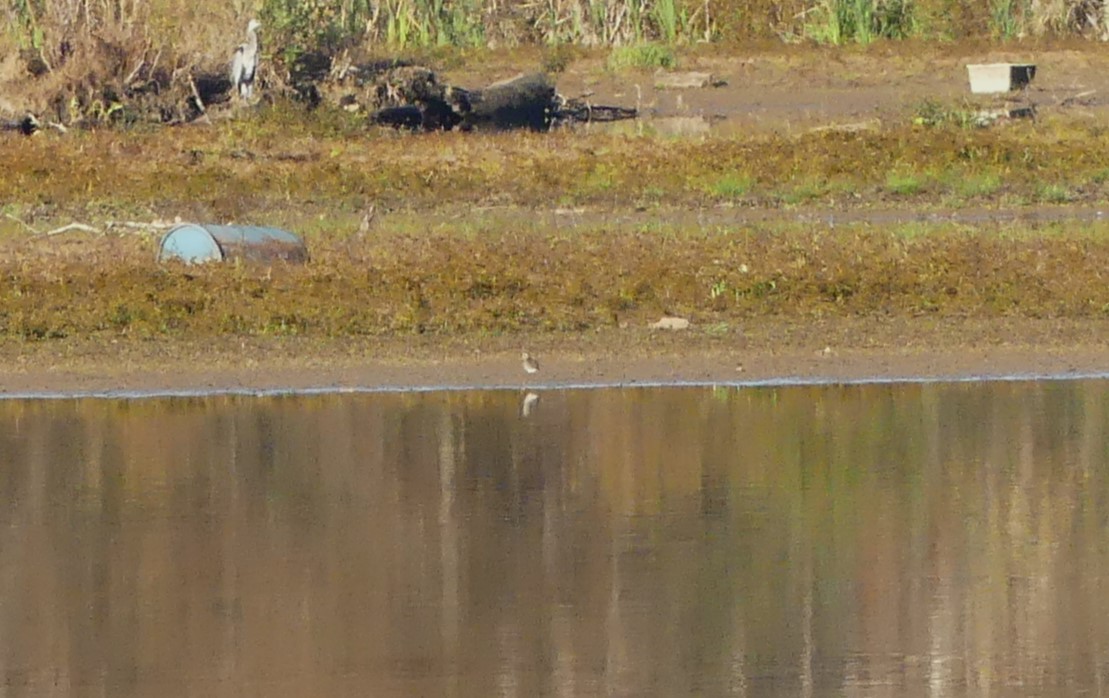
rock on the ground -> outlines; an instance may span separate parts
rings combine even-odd
[[[649,325],[650,329],[680,330],[684,330],[690,328],[690,321],[684,318],[672,316],[664,316],[656,322]]]

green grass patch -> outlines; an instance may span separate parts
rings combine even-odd
[[[1069,203],[1075,201],[1076,195],[1074,191],[1065,185],[1058,183],[1047,183],[1040,186],[1036,192],[1038,200],[1045,203],[1058,204]]]
[[[615,71],[626,69],[670,69],[677,66],[677,56],[671,47],[661,44],[650,42],[614,47],[611,51],[606,62],[608,68]]]
[[[821,180],[807,179],[797,183],[793,186],[778,193],[776,198],[786,205],[800,205],[815,201],[827,195],[828,191],[827,183]]]
[[[1100,185],[1109,182],[1109,168],[1103,168],[1091,172],[1088,177],[1088,181],[1094,184]]]
[[[895,170],[887,174],[884,186],[885,190],[891,194],[898,196],[911,196],[916,195],[922,192],[927,182],[927,178],[920,173]]]
[[[912,123],[917,126],[933,128],[942,127],[968,128],[977,124],[976,111],[964,102],[958,106],[945,103],[935,99],[927,98],[916,105],[913,110]]]
[[[710,182],[705,188],[706,192],[717,198],[731,200],[742,198],[751,192],[755,183],[749,175],[734,173],[728,173]]]
[[[989,197],[994,195],[1001,189],[1002,183],[1001,177],[996,173],[977,173],[973,174],[961,173],[950,173],[947,177],[947,186],[952,194],[961,200],[966,200]]]

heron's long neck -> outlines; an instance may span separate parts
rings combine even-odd
[[[256,29],[252,29],[248,31],[246,46],[249,53],[256,53],[259,48],[259,40]]]

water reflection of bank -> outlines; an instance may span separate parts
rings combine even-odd
[[[155,684],[231,695],[265,683],[270,694],[306,695],[372,690],[378,694],[721,693],[731,689],[788,694],[854,687],[1071,687],[1094,681],[1103,663],[1106,563],[1105,382],[545,392],[534,411],[523,419],[517,392],[252,399],[224,397],[154,401],[17,401],[1,404],[0,539],[0,648],[6,679],[41,688],[51,681],[144,694]]]

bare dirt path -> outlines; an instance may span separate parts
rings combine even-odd
[[[1060,113],[1092,119],[1104,117],[1109,110],[1109,54],[1088,43],[1032,46],[1007,50],[971,44],[957,46],[897,44],[865,50],[775,47],[772,51],[734,52],[724,57],[705,52],[687,57],[673,72],[709,71],[720,86],[695,89],[660,89],[657,73],[608,74],[587,62],[559,78],[559,90],[569,95],[590,91],[597,103],[637,104],[645,110],[645,123],[657,122],[661,130],[692,132],[710,128],[723,133],[796,132],[834,125],[864,127],[906,122],[926,99],[951,103],[967,99],[973,105],[989,106],[1015,102],[1035,105],[1042,116]],[[967,63],[1028,62],[1037,64],[1037,74],[1027,91],[1000,98],[970,95],[966,67]],[[461,78],[480,81],[476,73]]]

